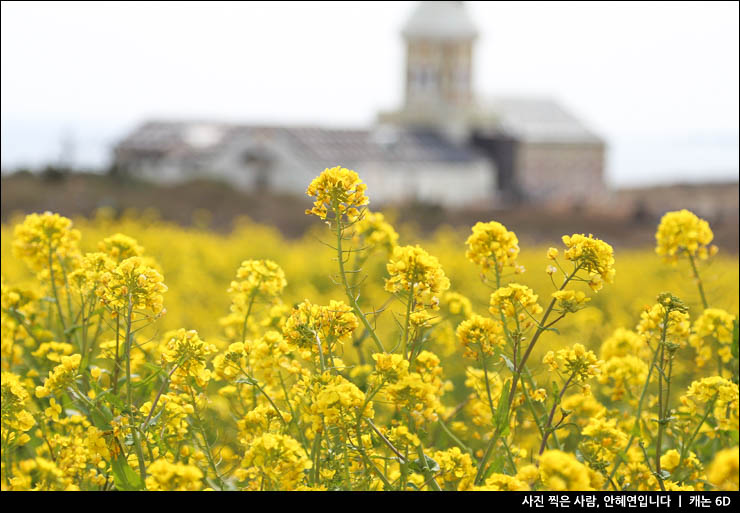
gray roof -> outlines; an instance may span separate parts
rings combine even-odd
[[[547,98],[494,98],[486,104],[485,109],[491,113],[495,120],[496,127],[504,132],[528,142],[576,143],[599,143],[603,140],[574,117],[567,112],[555,101]]]
[[[468,163],[482,158],[475,149],[463,144],[454,143],[441,135],[430,131],[400,130],[381,127],[374,130],[350,129],[332,129],[311,127],[257,126],[196,122],[147,122],[115,146],[118,153],[137,153],[184,158],[199,158],[217,154],[225,148],[241,141],[268,145],[273,141],[287,147],[301,160],[313,162],[334,162],[338,164],[358,162],[427,162]]]
[[[467,40],[474,39],[478,33],[466,10],[463,1],[422,1],[415,9],[402,31],[403,36],[407,39],[440,40]]]

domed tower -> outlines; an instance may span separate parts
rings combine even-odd
[[[478,33],[462,1],[422,1],[415,9],[401,32],[406,48],[405,90],[404,103],[399,111],[380,114],[378,121],[411,128],[432,128],[455,136],[465,136],[470,123],[473,103],[472,76],[472,60],[473,46]]]
[[[462,1],[424,1],[419,4],[402,31],[406,46],[406,77],[405,104],[407,108],[425,108],[441,106],[454,109],[468,107],[472,98],[472,56],[473,44],[478,34]]]

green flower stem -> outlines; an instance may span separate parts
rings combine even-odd
[[[319,482],[320,474],[319,470],[320,454],[321,434],[319,431],[315,436],[312,452],[311,459],[313,463],[313,486],[317,486]]]
[[[681,465],[685,457],[693,443],[696,437],[698,436],[700,429],[710,414],[718,397],[719,393],[717,393],[708,403],[704,414],[702,418],[697,426],[694,431],[688,442],[683,445],[680,454],[679,464],[678,462],[677,468],[681,468]]]
[[[337,242],[337,255],[341,279],[344,287],[346,295],[353,309],[362,322],[365,328],[375,343],[381,354],[386,352],[377,335],[359,306],[349,284],[344,267],[344,252],[342,248],[342,243],[343,235],[341,214],[338,208],[335,208],[335,215]]]
[[[639,424],[645,399],[654,367],[655,368],[659,352],[657,347],[653,354],[653,358],[649,367],[647,377],[641,393],[636,414],[636,419],[635,424],[632,429],[632,432],[627,444],[623,450],[619,455],[609,476],[609,480],[612,480],[621,464],[626,460],[625,456],[630,448],[639,431]]]
[[[136,424],[133,401],[133,392],[131,378],[131,355],[132,339],[131,332],[133,304],[129,295],[128,302],[128,310],[126,320],[126,336],[125,340],[126,348],[125,356],[126,362],[127,392],[127,406],[129,410],[130,425],[134,444],[139,465],[140,474],[143,482],[146,480],[146,467],[141,444],[138,434],[138,429]]]
[[[544,437],[545,430],[541,424],[533,402],[529,395],[529,393],[526,386],[524,388],[522,386],[526,404],[530,410],[536,425],[542,437]],[[523,375],[524,379],[526,383],[530,388],[534,388],[534,384],[528,370]],[[557,446],[560,449],[560,445],[554,430],[552,434]]]
[[[175,365],[168,374],[162,384],[156,396],[149,413],[145,421],[142,426],[142,431],[145,433],[148,428],[149,423],[152,417],[159,400],[169,384],[170,380],[172,376],[179,366],[180,365]]]
[[[564,394],[568,388],[576,374],[574,371],[565,383],[558,397],[554,402],[549,414],[546,426],[544,428],[544,433],[538,454],[541,455],[545,451],[546,447],[547,440],[550,434],[554,429],[552,427],[552,423],[557,406],[561,403]]]
[[[469,447],[462,442],[451,430],[446,424],[442,418],[439,418],[438,421],[439,424],[450,439],[463,450],[468,453],[474,458],[474,451]]]
[[[690,253],[688,253],[689,261],[691,265],[693,273],[697,283],[703,307],[705,310],[709,307],[708,304],[703,287],[703,283],[700,277],[693,255]]]
[[[315,332],[314,334],[317,342],[317,346],[318,350],[320,367],[322,374],[326,371],[326,367],[322,348],[321,341],[319,335]]]
[[[493,448],[498,440],[500,433],[498,428],[496,428],[486,448],[484,455],[479,464],[478,469],[474,482],[477,486],[481,482],[484,475],[487,462],[492,452]]]
[[[481,347],[481,364],[483,368],[484,373],[484,377],[486,388],[487,397],[489,405],[491,412],[492,418],[495,417],[496,412],[493,403],[492,397],[488,375],[486,361]]]
[[[427,459],[425,455],[423,446],[419,438],[420,442],[417,448],[417,453],[421,461],[423,474],[425,478],[425,482],[429,484],[434,491],[442,491],[439,485],[434,477],[434,475],[429,467]],[[409,413],[409,425],[411,428],[412,433],[416,434],[416,429],[413,420]]]
[[[406,459],[404,455],[388,440],[369,418],[363,416],[363,419],[373,430],[383,442],[386,446],[390,448],[393,453],[399,458],[399,463],[406,463]]]
[[[509,446],[507,443],[505,438],[503,438],[502,443],[506,451],[506,455],[510,465],[511,465],[514,474],[517,474],[518,472],[514,459]]]
[[[67,329],[62,310],[55,281],[53,266],[53,252],[51,244],[51,241],[49,241],[49,255],[48,262],[50,274],[50,280],[57,310],[60,322],[62,326],[63,335],[65,342],[69,343],[69,334],[67,333]]]
[[[365,451],[362,440],[361,427],[362,415],[358,414],[356,429],[358,441],[358,449],[366,466],[370,468],[379,478],[384,484],[387,490],[392,490],[393,486],[386,477],[368,456]]]
[[[522,370],[537,341],[543,332],[547,329],[545,326],[547,320],[553,309],[557,299],[553,297],[550,302],[541,320],[538,325],[537,329],[521,360],[518,364],[515,363],[516,372],[514,374],[509,399],[508,409],[510,411],[516,391],[516,387],[520,378]],[[558,291],[562,291],[576,274],[580,268],[580,266],[576,266],[574,270],[564,281]]]
[[[12,469],[12,464],[11,451],[9,447],[10,437],[15,431],[8,428],[5,439],[2,445],[2,459],[4,460],[5,468],[6,472],[5,473],[6,482],[8,486],[12,486],[10,480],[13,476]]]
[[[257,293],[257,288],[252,293],[250,299],[243,323],[242,334],[242,344],[246,342],[247,326],[247,322],[251,312]]]
[[[198,428],[203,439],[204,446],[203,447],[208,462],[215,476],[219,488],[223,490],[225,486],[214,460],[211,449],[203,423],[198,410],[196,398],[195,398],[192,387],[189,387],[195,418],[197,422]]]
[[[403,352],[404,358],[409,359],[408,349],[407,348],[408,344],[408,340],[410,321],[410,317],[412,308],[413,300],[413,284],[410,289],[407,301],[407,305],[405,317],[405,321],[403,337]]]
[[[73,313],[72,303],[68,279],[65,267],[60,257],[57,254],[57,259],[58,259],[64,280],[64,288],[67,301],[67,306],[69,322],[73,324],[77,321]],[[78,313],[81,314],[82,310]]]
[[[514,362],[515,368],[511,385],[507,409],[510,413],[516,391],[516,388],[522,372],[528,358],[541,334],[546,330],[545,324],[555,305],[556,299],[552,298],[539,324],[535,333],[519,363]],[[497,429],[487,447],[483,459],[482,459],[476,476],[475,483],[479,484],[484,472],[484,470],[493,448],[500,434]],[[559,290],[563,290],[580,269],[580,266],[576,266],[572,273],[566,277]]]
[[[662,450],[662,439],[666,421],[666,412],[668,408],[668,398],[666,393],[664,408],[664,393],[663,386],[665,358],[665,344],[670,310],[666,307],[663,324],[660,347],[659,349],[660,353],[658,365],[659,365],[658,382],[659,387],[658,402],[658,430],[656,442],[655,461],[656,476],[658,480],[661,491],[666,491],[662,476],[662,472],[660,459]]]
[[[289,425],[284,418],[281,412],[273,400],[259,384],[255,379],[254,384],[261,393],[265,396],[276,412],[282,423],[287,428]]]
[[[115,358],[113,380],[112,387],[113,385],[113,395],[117,394],[118,382],[120,367],[119,345],[120,343],[120,312],[116,312],[116,330],[115,353]]]

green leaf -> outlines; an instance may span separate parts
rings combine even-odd
[[[123,455],[119,454],[112,462],[112,469],[114,477],[114,482],[117,489],[123,491],[129,491],[144,490],[144,485],[142,479],[131,467]]]
[[[505,463],[504,455],[500,454],[494,458],[492,462],[486,470],[483,476],[483,481],[485,481],[491,474],[495,473],[499,473],[503,472],[504,467]]]
[[[128,412],[129,408],[117,395],[113,394],[111,388],[100,393],[95,399],[95,403],[98,407],[108,409],[104,404],[104,400],[122,412]],[[100,387],[92,383],[93,388],[100,390]]]
[[[156,425],[159,419],[166,410],[166,408],[162,407],[159,412],[153,415],[149,421],[150,422],[146,425],[147,429],[152,426]]]
[[[83,327],[83,325],[81,324],[78,324],[71,326],[64,330],[64,334],[68,336],[73,334],[74,332]]]
[[[735,445],[737,445],[740,438],[740,433],[738,430],[734,430],[729,432],[729,436]]]
[[[161,372],[155,372],[139,382],[131,385],[133,388],[138,390],[140,388],[149,386],[156,378],[160,376]]]
[[[112,414],[106,405],[101,404],[96,408],[91,408],[90,413],[93,423],[97,428],[102,430],[107,431],[111,429],[111,423],[110,423],[113,418]]]
[[[494,421],[495,428],[502,434],[500,435],[505,436],[504,431],[508,432],[508,420],[509,416],[508,407],[511,382],[507,382],[503,389],[497,406]]]
[[[423,473],[425,469],[421,459],[419,458],[409,463],[409,467],[413,472]],[[439,472],[440,468],[438,463],[427,455],[425,455],[426,463],[432,473]]]
[[[733,337],[732,341],[731,350],[733,357],[738,358],[739,351],[738,350],[739,336],[740,338],[739,322],[736,318],[734,322],[733,333]]]
[[[552,397],[556,399],[553,400],[557,400],[558,397],[560,392],[558,384],[554,381],[551,382],[552,393]]]
[[[508,357],[502,354],[501,356],[504,360],[506,365],[512,373],[515,373],[516,371],[514,364]]]

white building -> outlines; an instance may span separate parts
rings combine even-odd
[[[576,201],[603,191],[604,143],[551,100],[525,98],[480,100],[472,89],[474,44],[478,34],[462,1],[420,2],[402,31],[406,49],[404,105],[395,112],[380,113],[377,125],[364,130],[343,130],[309,127],[236,125],[206,122],[147,122],[115,147],[115,167],[118,171],[164,184],[199,178],[222,180],[244,190],[269,190],[302,195],[312,178],[325,168],[340,165],[357,171],[366,183],[374,205],[414,200],[455,207],[525,199],[544,200],[564,198]]]

